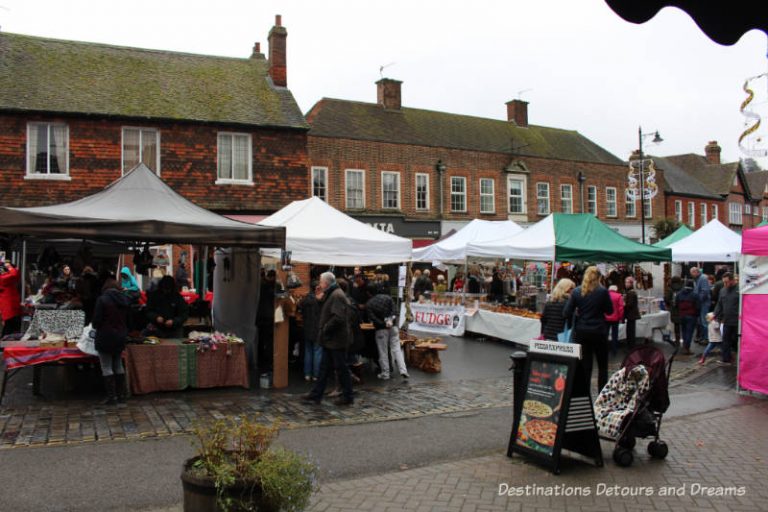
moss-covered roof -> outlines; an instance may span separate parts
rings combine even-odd
[[[738,172],[739,168],[739,163],[710,164],[707,160],[705,156],[694,154],[685,154],[665,157],[668,160],[675,164],[700,182],[713,193],[723,196],[727,196],[731,190],[734,178]]]
[[[199,55],[42,38],[0,32],[0,110],[48,112],[227,123],[274,127],[309,128],[289,89],[273,86],[267,76],[268,64],[265,59],[242,59]]]
[[[311,136],[356,139],[391,143],[507,153],[513,152],[517,155],[622,165],[623,161],[575,131],[531,125],[522,128],[512,122],[410,108],[387,110],[376,104],[323,98],[306,115],[311,127]]]
[[[712,191],[692,174],[687,172],[668,158],[652,156],[654,162],[655,168],[664,170],[665,190],[670,193],[714,199],[721,199],[720,195]]]

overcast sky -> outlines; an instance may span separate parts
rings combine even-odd
[[[262,52],[267,52],[267,34],[279,13],[288,32],[288,84],[304,113],[321,97],[376,102],[375,81],[382,75],[403,81],[403,106],[500,119],[506,119],[505,102],[518,97],[529,102],[529,123],[578,131],[624,160],[638,146],[637,127],[648,133],[658,129],[665,142],[657,146],[644,145],[646,152],[662,156],[685,153],[702,153],[709,139],[721,143],[723,161],[734,161],[743,156],[736,143],[746,124],[738,106],[747,96],[741,89],[745,79],[768,72],[768,43],[764,33],[751,30],[735,46],[721,46],[708,39],[684,12],[667,7],[649,22],[639,26],[623,21],[601,0],[348,1],[326,0],[258,1],[136,0],[129,2],[70,0],[0,0],[0,25],[3,31],[55,38],[247,58],[255,41],[262,41]],[[752,81],[756,95],[751,107],[763,117],[762,128],[749,140],[754,147],[768,149],[768,79]],[[761,158],[761,165],[768,170],[768,159]]]

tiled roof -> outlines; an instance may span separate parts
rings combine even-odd
[[[257,58],[243,59],[198,55],[41,38],[0,32],[0,110],[49,112],[228,123],[274,127],[309,128],[289,89],[273,86],[267,77],[268,62]]]
[[[531,125],[523,128],[506,121],[410,108],[387,110],[376,104],[324,98],[315,105],[306,116],[311,126],[310,136],[342,138],[404,144],[494,152],[510,153],[514,147],[516,155],[621,165],[621,160],[582,135],[575,131]]]
[[[762,199],[765,194],[766,188],[768,185],[768,170],[764,171],[756,171],[745,173],[745,176],[753,199],[757,200]]]
[[[684,154],[682,155],[668,156],[666,159],[684,170],[686,173],[695,178],[713,193],[723,196],[727,196],[732,186],[733,181],[739,169],[739,162],[720,164],[710,164],[704,156],[693,154]]]
[[[713,192],[708,188],[692,174],[690,174],[667,158],[653,156],[652,159],[656,168],[663,170],[666,184],[665,191],[672,193],[695,196],[705,198],[720,199],[721,196]]]

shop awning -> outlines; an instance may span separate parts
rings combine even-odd
[[[713,219],[705,225],[686,237],[670,245],[673,261],[684,262],[730,262],[737,261],[740,255],[742,242],[741,236],[722,224],[717,219]]]
[[[131,171],[99,192],[76,201],[57,205],[27,208],[0,208],[0,232],[45,237],[66,237],[85,239],[119,241],[147,241],[161,243],[193,243],[237,246],[284,247],[286,231],[280,227],[269,227],[249,224],[229,219],[200,207],[178,194],[142,163]]]
[[[494,258],[526,259],[544,261],[636,262],[670,261],[672,252],[668,249],[654,247],[633,241],[621,235],[592,215],[588,214],[570,214],[554,213],[513,237],[490,241],[482,244],[474,243],[467,245],[467,255]]]

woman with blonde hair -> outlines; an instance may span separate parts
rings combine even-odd
[[[541,333],[545,340],[550,340],[557,341],[557,335],[565,330],[565,319],[563,312],[571,292],[575,287],[575,283],[566,277],[558,281],[551,294],[549,300],[544,307],[541,318]]]
[[[608,351],[607,328],[605,316],[613,313],[613,305],[608,291],[600,285],[600,274],[595,266],[590,266],[585,271],[582,284],[573,291],[563,313],[569,325],[572,317],[575,321],[574,330],[575,342],[582,346],[582,367],[591,388],[591,380],[593,357],[597,357],[598,369],[598,392],[604,387],[608,379]]]

